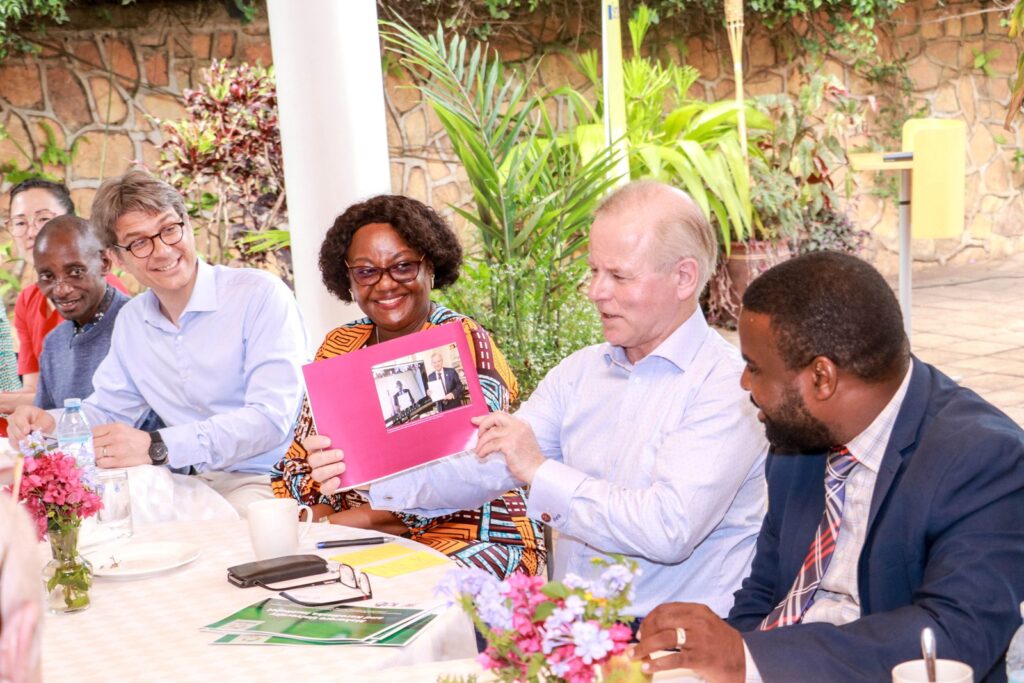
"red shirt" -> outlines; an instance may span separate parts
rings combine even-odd
[[[18,358],[18,374],[23,375],[40,372],[39,358],[42,351],[44,337],[65,319],[52,307],[36,283],[20,292],[15,304],[13,324],[17,332],[19,341]],[[111,273],[105,277],[108,283],[126,294],[129,294],[123,282]]]

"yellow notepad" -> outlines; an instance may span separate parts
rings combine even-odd
[[[386,578],[391,578],[423,569],[448,563],[449,559],[426,552],[416,551],[390,561],[378,563],[362,569],[368,574]]]
[[[333,561],[348,564],[354,567],[364,568],[368,565],[419,551],[397,543],[386,543],[361,550],[344,553],[329,557]]]

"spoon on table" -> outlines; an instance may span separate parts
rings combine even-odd
[[[921,648],[929,683],[935,683],[937,679],[936,674],[936,643],[933,630],[929,627],[925,627],[922,631],[921,636]]]

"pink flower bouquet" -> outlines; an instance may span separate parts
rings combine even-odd
[[[439,587],[440,592],[461,603],[489,645],[477,660],[501,681],[563,681],[569,683],[591,683],[602,665],[625,651],[632,635],[627,622],[633,619],[621,613],[631,602],[632,584],[638,573],[636,565],[619,560],[613,564],[596,561],[604,569],[594,581],[568,574],[563,582],[546,582],[541,578],[517,573],[502,581],[480,569],[462,569],[451,573]]]
[[[34,520],[40,540],[49,532],[64,531],[78,527],[83,519],[96,514],[102,505],[100,496],[83,481],[82,473],[74,458],[59,451],[47,451],[44,440],[39,433],[34,433],[19,445],[26,458],[18,496]]]
[[[53,558],[44,569],[47,594],[47,608],[54,613],[65,613],[85,609],[90,605],[91,567],[77,552],[78,533],[82,520],[96,514],[102,506],[101,498],[89,483],[83,480],[83,473],[73,457],[56,450],[48,452],[43,436],[36,431],[19,445],[25,456],[23,474],[16,496],[22,501],[33,519],[40,539],[48,535]]]

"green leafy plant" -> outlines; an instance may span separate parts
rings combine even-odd
[[[0,173],[5,181],[13,185],[32,178],[42,178],[54,181],[63,181],[63,177],[46,171],[46,166],[66,166],[71,164],[77,155],[79,146],[82,142],[87,140],[84,136],[78,138],[66,149],[59,144],[53,128],[47,122],[38,122],[45,138],[37,156],[33,154],[14,139],[6,128],[0,123],[0,140],[9,139],[23,160],[10,159],[0,162]]]
[[[615,159],[611,150],[598,150],[587,160],[571,131],[559,132],[549,118],[545,104],[551,94],[529,94],[532,75],[507,68],[499,58],[455,35],[448,41],[440,25],[434,35],[424,36],[402,21],[382,23],[384,41],[410,71],[427,75],[419,87],[444,127],[456,155],[464,167],[475,204],[472,209],[452,208],[475,228],[478,243],[471,249],[460,280],[443,295],[447,304],[477,318],[498,340],[518,377],[524,398],[557,361],[584,345],[600,339],[596,317],[582,293],[587,271],[583,258],[587,245],[590,219],[598,201],[615,181],[611,174]]]
[[[1007,109],[1007,113],[1004,123],[1005,128],[1010,129],[1010,124],[1021,108],[1024,103],[1024,50],[1018,50],[1018,57],[1015,76],[1013,82],[1010,102]],[[1012,7],[1007,22],[1009,38],[1020,38],[1024,32],[1024,2],[1017,0]]]
[[[290,235],[285,228],[287,210],[275,84],[272,68],[246,64],[230,66],[224,61],[213,61],[206,75],[201,89],[185,91],[186,117],[177,121],[157,121],[165,137],[161,147],[161,170],[167,180],[181,190],[193,220],[204,237],[203,248],[212,262],[237,262],[273,270],[287,281],[291,282]]]
[[[752,208],[749,185],[737,125],[740,106],[732,100],[710,103],[688,97],[688,92],[699,76],[696,69],[643,54],[645,38],[658,16],[645,5],[640,5],[628,23],[634,54],[622,63],[627,123],[626,142],[632,179],[653,178],[685,188],[706,214],[713,218],[720,230],[722,243],[727,251],[731,242],[748,240],[753,234]],[[601,93],[601,82],[597,72],[596,52],[590,51],[577,61],[577,70],[589,79],[597,92]],[[749,105],[745,110],[749,130],[755,139],[773,126],[771,120]],[[580,128],[595,138],[604,137],[600,119],[603,103],[598,93],[598,104],[589,125]]]
[[[26,33],[39,31],[49,24],[60,24],[68,21],[66,7],[70,4],[69,0],[3,0],[0,4],[0,60],[4,59],[14,52],[32,52],[37,50],[36,46],[24,37]]]
[[[804,254],[816,251],[836,251],[853,254],[860,253],[870,237],[870,231],[858,229],[848,215],[831,208],[824,208],[816,213],[805,212],[803,226],[801,232],[793,242],[797,254]]]
[[[756,105],[763,116],[769,117],[775,124],[755,143],[756,153],[751,154],[751,198],[757,235],[768,240],[748,244],[743,269],[722,260],[711,280],[705,303],[708,318],[720,325],[733,325],[739,310],[739,292],[733,280],[732,271],[743,277],[755,276],[794,251],[800,252],[843,247],[844,252],[858,250],[863,243],[863,236],[855,230],[841,209],[834,179],[836,172],[847,164],[846,137],[861,128],[863,118],[858,105],[834,78],[815,74],[794,98],[786,93],[757,97]]]
[[[986,77],[993,78],[995,74],[989,62],[996,58],[1000,54],[1000,50],[994,49],[986,51],[981,51],[972,47],[973,61],[973,67],[980,70]]]
[[[535,26],[549,18],[560,20],[544,23],[548,35],[554,34],[557,41],[579,43],[581,36],[594,35],[600,31],[600,16],[598,12],[581,12],[579,0],[487,0],[483,2],[468,2],[464,0],[384,0],[378,5],[391,15],[406,17],[419,31],[429,31],[438,24],[481,39],[498,37],[516,39],[539,47],[550,46],[550,39],[542,43],[522,27]],[[831,46],[875,45],[874,29],[881,21],[888,18],[905,0],[751,0],[745,3],[747,27],[752,28],[762,25],[769,27],[776,36],[785,33],[788,39],[807,44],[807,49],[827,49]],[[721,25],[724,4],[719,0],[647,0],[646,4],[661,16],[673,22],[672,34],[697,34]],[[810,25],[798,31],[793,28],[794,18]],[[636,3],[623,1],[621,5],[624,16]],[[561,17],[572,17],[573,21],[561,21]]]
[[[4,266],[0,268],[0,299],[5,305],[13,303],[22,288],[21,279],[7,266],[16,266],[24,261],[14,254],[14,247],[13,238],[0,244],[0,265]]]
[[[840,206],[834,180],[835,173],[847,164],[846,139],[863,125],[863,117],[858,104],[834,77],[815,74],[794,99],[786,93],[757,98],[757,106],[762,113],[775,121],[774,127],[757,143],[760,153],[752,158],[752,200],[755,211],[755,220],[761,232],[785,239],[796,237],[803,227],[806,215],[816,215],[826,209],[834,209]]]

